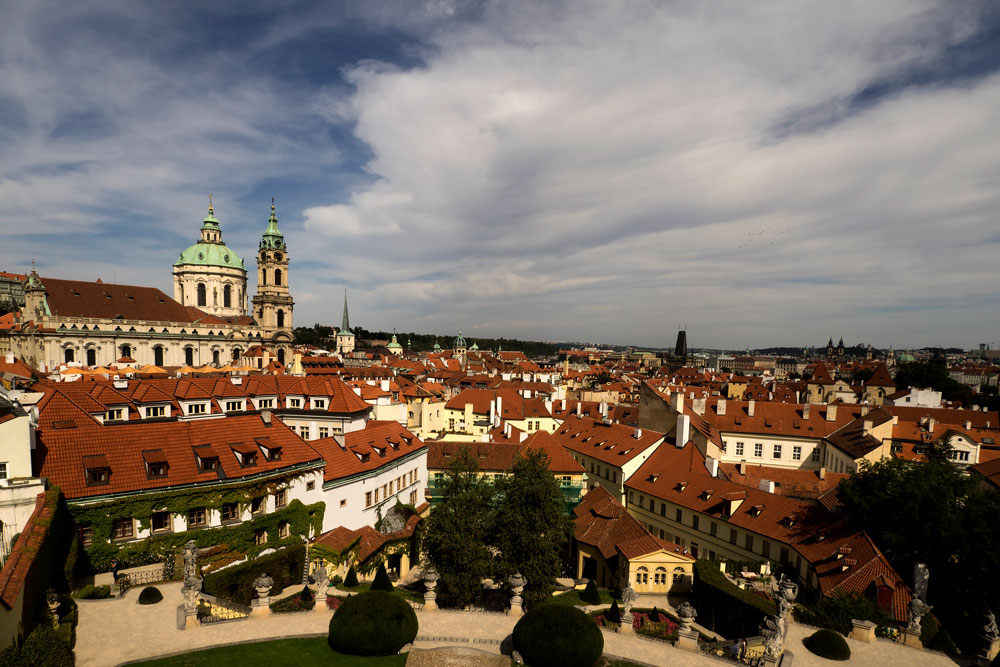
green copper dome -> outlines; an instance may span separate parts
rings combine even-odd
[[[474,342],[471,347],[470,350],[477,351],[479,350],[478,344]]]
[[[259,249],[272,249],[285,250],[285,243],[283,235],[278,228],[277,220],[275,212],[275,208],[274,199],[272,198],[271,212],[266,230],[262,236]]]
[[[397,341],[397,336],[394,332],[391,342],[386,346],[391,349],[402,348],[401,344]]]
[[[200,242],[190,246],[182,252],[174,266],[189,265],[214,266],[246,270],[244,260],[236,253],[223,244]]]
[[[455,340],[453,346],[454,349],[465,349],[467,346],[466,341],[462,335],[461,331],[459,331],[458,335]]]

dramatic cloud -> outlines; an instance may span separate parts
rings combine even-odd
[[[369,3],[356,15],[332,15],[321,4],[272,15],[265,6],[209,17],[192,10],[163,16],[128,4],[52,21],[53,12],[15,13],[0,41],[0,197],[5,240],[0,268],[20,269],[32,254],[46,258],[51,275],[91,274],[113,264],[132,281],[167,286],[171,259],[196,233],[208,189],[223,193],[219,209],[228,243],[251,256],[273,193],[291,249],[297,324],[337,321],[342,286],[349,286],[355,321],[369,327],[668,346],[678,325],[687,324],[692,345],[735,347],[823,343],[829,335],[879,345],[971,345],[996,338],[1000,302],[995,289],[1000,138],[994,111],[1000,103],[1000,12],[988,4],[881,2],[789,4],[595,3]],[[100,39],[110,29],[129,38]]]

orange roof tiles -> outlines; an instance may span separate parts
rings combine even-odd
[[[349,433],[344,436],[344,447],[340,446],[335,438],[326,438],[310,441],[311,445],[321,454],[326,461],[324,481],[328,482],[375,470],[412,454],[427,450],[426,444],[397,422],[372,420],[368,422],[365,429]]]
[[[579,418],[571,417],[565,421],[553,435],[556,442],[568,449],[615,466],[620,467],[663,440],[664,434],[646,429],[641,430],[641,437],[635,437],[639,430],[627,426],[599,421],[584,417]]]
[[[611,494],[602,487],[598,486],[584,495],[579,505],[573,510],[575,525],[575,539],[584,544],[597,548],[605,559],[612,559],[620,549],[627,558],[634,558],[661,549],[665,549],[681,553],[682,549],[673,543],[655,538],[634,518],[625,509]]]

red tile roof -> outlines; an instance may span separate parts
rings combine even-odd
[[[599,421],[585,417],[571,417],[565,421],[553,435],[556,442],[568,449],[615,466],[619,468],[663,440],[664,434],[642,428],[640,438],[636,438],[637,429],[622,425]]]
[[[676,544],[653,537],[611,494],[602,487],[598,486],[585,494],[581,502],[573,511],[575,523],[575,532],[574,536],[577,541],[597,549],[606,560],[613,558],[619,550],[629,559],[664,549],[683,555],[683,550]]]
[[[368,421],[365,429],[349,433],[344,436],[344,448],[333,438],[326,438],[310,441],[311,445],[322,455],[326,462],[324,481],[328,482],[375,470],[392,463],[408,455],[427,450],[426,444],[396,421]]]
[[[277,419],[267,426],[259,415],[239,415],[226,418],[180,422],[132,422],[97,428],[39,430],[35,462],[37,473],[60,487],[67,498],[72,499],[166,488],[201,482],[213,482],[272,472],[302,464],[322,462],[320,454]],[[267,437],[282,451],[280,460],[270,461],[264,456],[257,457],[255,466],[242,467],[230,450],[233,445],[256,451],[256,438]],[[149,478],[142,452],[155,442],[168,464],[167,477]],[[214,471],[199,472],[193,448],[207,443],[212,444],[219,457],[223,476]],[[110,468],[109,483],[101,485],[88,485],[85,474],[85,459],[94,466]]]
[[[150,287],[42,278],[46,293],[46,301],[54,317],[79,317],[113,319],[120,316],[127,320],[144,320],[170,322],[187,322],[192,323],[203,321],[207,324],[207,314],[195,308],[185,307],[158,289]]]
[[[410,516],[405,527],[401,530],[389,533],[382,533],[370,526],[364,526],[358,529],[350,529],[340,526],[316,538],[314,544],[320,545],[336,552],[342,552],[358,544],[358,550],[357,563],[363,563],[378,551],[386,543],[410,537],[422,518],[419,513]]]
[[[552,417],[542,400],[533,398],[524,398],[518,391],[511,389],[466,389],[446,403],[446,409],[464,410],[466,404],[472,404],[473,413],[483,415],[489,415],[490,409],[490,402],[497,398],[501,398],[500,418],[516,420],[539,417]]]

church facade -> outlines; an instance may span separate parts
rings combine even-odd
[[[247,312],[247,273],[243,259],[225,244],[211,202],[197,242],[183,251],[173,267],[174,298],[156,288],[40,277],[34,267],[24,283],[25,304],[7,333],[13,353],[33,366],[49,371],[63,363],[79,363],[89,366],[106,366],[119,362],[161,366],[221,366],[237,361],[252,344],[269,347],[283,364],[292,360],[293,301],[288,288],[288,255],[284,237],[279,230],[272,200],[271,214],[258,248],[258,290],[252,301],[254,310]]]

